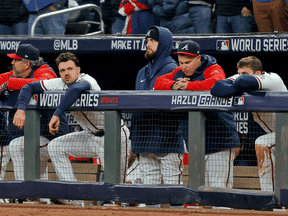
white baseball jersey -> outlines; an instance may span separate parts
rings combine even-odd
[[[264,72],[263,74],[259,75],[253,75],[257,80],[259,85],[258,89],[260,90],[273,91],[287,91],[287,88],[284,83],[280,76],[278,74],[270,72],[271,73]],[[275,131],[276,123],[276,115],[275,113],[267,112],[253,112],[253,116],[255,121],[261,126],[266,133],[270,133]],[[241,75],[237,74],[236,74],[228,78],[234,81]]]
[[[85,130],[87,130],[91,132],[98,132],[104,130],[105,126],[104,119],[104,113],[99,111],[70,111],[70,112],[75,118],[81,127]],[[44,90],[55,91],[64,90],[68,90],[69,87],[63,82],[61,78],[57,78],[55,79],[45,80],[41,80],[40,82],[43,89]],[[82,73],[78,79],[77,82],[84,80],[90,83],[90,90],[101,91],[101,89],[97,82],[94,78],[87,74]],[[122,126],[124,122],[121,122]]]

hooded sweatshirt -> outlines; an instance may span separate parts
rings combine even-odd
[[[136,80],[136,90],[153,90],[155,81],[158,77],[163,75],[169,73],[179,66],[177,64],[176,62],[170,55],[173,45],[173,39],[172,34],[168,29],[161,27],[153,27],[158,29],[159,33],[159,38],[157,51],[156,51],[154,60],[152,63],[149,59],[149,61],[148,65],[147,65],[138,72]]]
[[[153,112],[138,112],[133,114],[131,128],[130,132],[131,136],[130,135],[133,153],[152,153],[156,154],[179,153],[185,153],[182,134],[179,130],[179,121],[175,117],[175,113]],[[148,65],[143,68],[138,72],[136,80],[136,90],[153,90],[155,81],[159,77],[172,71],[178,66],[175,60],[174,61],[170,55],[172,50],[173,40],[172,34],[168,29],[161,27],[154,27],[151,28],[157,28],[159,32],[159,37],[158,46],[153,63],[149,61]]]

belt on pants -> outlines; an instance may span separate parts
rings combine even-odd
[[[94,132],[90,132],[92,135],[100,137],[104,136],[105,134],[104,130],[100,131]]]

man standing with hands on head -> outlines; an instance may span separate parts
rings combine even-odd
[[[240,147],[240,143],[235,124],[233,114],[226,112],[204,112],[206,117],[205,130],[205,186],[231,188],[233,187],[233,163],[235,156],[235,151],[237,147]],[[225,73],[221,66],[217,64],[216,58],[201,53],[201,49],[199,44],[193,41],[186,40],[180,43],[177,53],[180,66],[170,73],[157,78],[155,82],[155,90],[177,90],[200,91],[210,90],[217,80],[221,80],[225,78]],[[183,132],[186,143],[188,143],[188,116],[186,115],[181,122],[181,129]]]

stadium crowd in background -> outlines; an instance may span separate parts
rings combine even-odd
[[[233,114],[228,112],[204,112],[206,118],[205,129],[205,185],[213,187],[232,188],[233,186],[233,164],[236,152],[240,147],[240,143]],[[156,79],[155,84],[155,90],[176,90],[199,91],[205,91],[210,90],[217,80],[221,80],[225,79],[225,73],[221,66],[217,64],[217,60],[212,56],[201,54],[201,49],[199,44],[189,40],[181,42],[177,51],[179,64],[180,66],[171,72]],[[186,143],[188,143],[188,114],[182,115],[181,124],[181,129]]]
[[[94,4],[99,6],[102,10],[102,17],[105,24],[105,34],[145,34],[151,26],[156,25],[167,28],[174,34],[217,33],[240,33],[263,32],[288,32],[288,17],[287,6],[283,0],[242,0],[238,1],[232,0],[191,0],[187,1],[181,0],[175,0],[171,1],[163,0],[158,1],[152,0],[140,0],[136,1],[126,0],[40,0],[33,1],[17,0],[8,1],[3,0],[0,4],[0,9],[2,12],[0,16],[0,34],[19,34],[24,35],[31,34],[31,28],[34,21],[39,15],[63,9],[74,5]],[[35,26],[35,35],[64,35],[67,22],[90,21],[99,21],[99,16],[95,12],[88,9],[80,12],[74,12],[80,14],[79,19],[68,19],[72,15],[64,14],[43,19]],[[91,28],[89,31],[95,30],[95,27]]]
[[[255,26],[256,28],[253,13],[252,3],[248,0],[215,0],[216,24],[216,33],[249,33],[254,32],[256,31]]]
[[[23,2],[29,13],[28,26],[28,34],[31,35],[31,30],[34,20],[40,15],[63,9],[67,4],[69,0],[39,0],[29,1],[23,0]],[[50,17],[40,20],[37,24],[35,28],[35,35],[64,35],[68,17],[68,14],[62,14],[56,16]]]
[[[29,15],[27,10],[22,0],[1,0],[0,3],[0,34],[3,35],[27,35],[28,33],[28,19]]]
[[[237,64],[238,73],[224,80],[219,81],[211,88],[211,94],[220,97],[229,97],[247,91],[259,90],[272,91],[288,91],[282,79],[278,74],[271,72],[268,73],[263,70],[261,61],[256,56],[250,56],[241,59]],[[258,164],[260,183],[262,191],[275,191],[275,182],[274,178],[275,174],[275,149],[276,137],[275,133],[276,127],[276,113],[260,112],[253,112],[254,119],[263,129],[267,134],[258,137],[255,142],[255,147]]]

